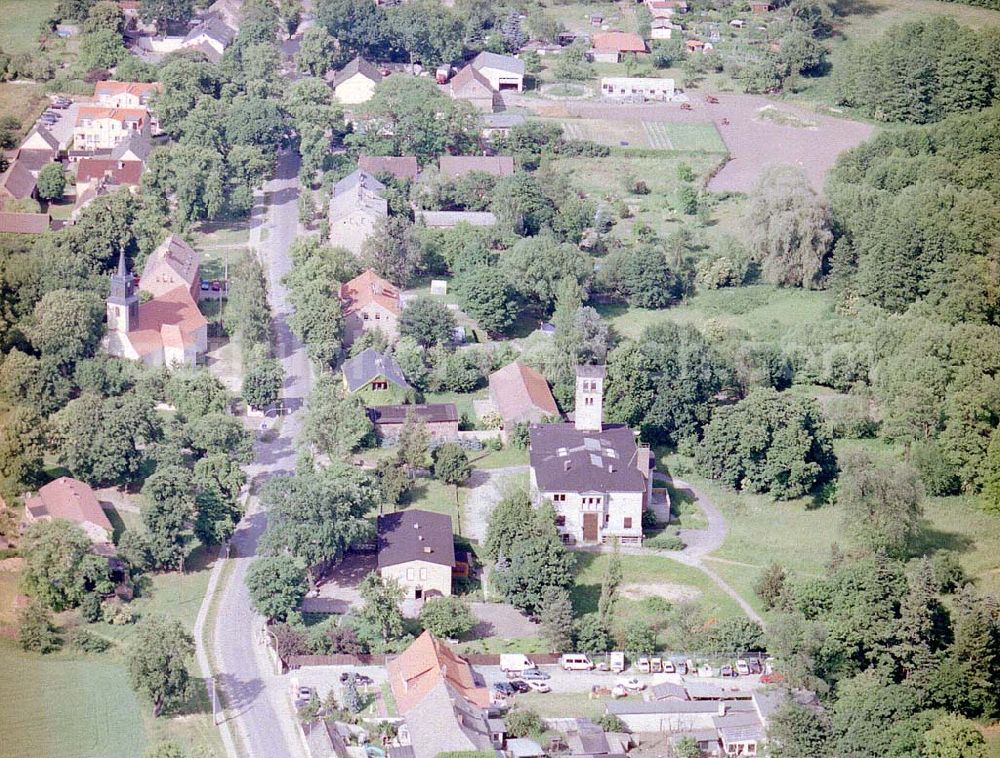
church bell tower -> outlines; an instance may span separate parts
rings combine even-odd
[[[132,273],[127,271],[124,252],[120,252],[117,271],[111,277],[110,293],[106,305],[108,332],[127,334],[137,323],[139,299]]]

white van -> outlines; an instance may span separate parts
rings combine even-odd
[[[575,670],[592,670],[594,665],[586,654],[565,654],[561,656],[560,663],[563,669],[568,671]]]
[[[525,670],[535,668],[535,665],[526,655],[517,653],[500,654],[500,670],[506,673],[512,672],[519,673]]]
[[[610,652],[610,669],[612,672],[619,673],[625,671],[625,656],[624,652]]]

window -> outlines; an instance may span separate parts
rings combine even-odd
[[[407,568],[406,573],[406,579],[409,581],[413,581],[415,578],[415,571],[413,567]]]
[[[375,315],[375,320],[380,320],[380,315],[381,314],[377,313]]]
[[[566,519],[565,515],[557,515],[555,522],[558,527],[564,527],[566,523]]]
[[[630,517],[624,517],[623,522],[623,527],[626,529],[631,529],[632,527],[632,518]]]
[[[564,493],[553,494],[553,502],[566,502],[566,494]]]
[[[594,404],[594,398],[590,397],[586,397],[588,398],[585,398],[585,405],[588,406],[593,406]]]
[[[371,384],[372,390],[388,390],[388,381],[374,380]]]
[[[368,320],[369,318],[369,314],[367,313],[363,313],[363,320]]]
[[[423,581],[427,579],[427,569],[423,567],[419,569],[419,577],[421,581]]]

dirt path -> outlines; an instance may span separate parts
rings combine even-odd
[[[724,517],[718,507],[687,482],[676,478],[671,479],[664,474],[656,472],[653,478],[666,482],[670,482],[675,490],[690,496],[704,514],[708,523],[705,529],[682,529],[679,533],[686,547],[679,551],[657,551],[673,560],[698,569],[707,575],[719,588],[736,601],[749,618],[764,626],[764,620],[749,603],[705,562],[713,552],[720,548],[725,540],[728,530]]]

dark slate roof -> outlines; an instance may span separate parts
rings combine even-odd
[[[366,385],[374,379],[381,377],[401,388],[406,390],[411,389],[404,376],[397,362],[390,356],[384,355],[371,348],[367,348],[358,355],[344,362],[342,369],[349,392],[354,392]]]
[[[413,412],[418,420],[428,423],[441,423],[452,422],[457,423],[459,419],[456,405],[452,403],[444,403],[442,404],[410,405],[396,405],[376,406],[368,408],[368,414],[373,422],[381,425],[394,424],[402,425],[405,421],[408,413]]]
[[[219,42],[226,47],[232,42],[236,35],[235,31],[224,22],[220,17],[212,15],[208,17],[200,24],[192,29],[185,38],[185,42],[191,42],[203,33],[210,38]]]
[[[353,76],[359,73],[374,82],[379,82],[383,79],[381,73],[377,67],[358,55],[341,69],[335,73],[330,81],[330,86],[335,88]]]
[[[26,166],[20,161],[16,161],[11,165],[3,179],[3,186],[10,195],[16,199],[24,199],[29,197],[34,193],[36,186],[36,178]]]
[[[406,510],[381,516],[377,519],[378,543],[378,567],[383,568],[413,561],[424,561],[452,567],[455,563],[454,538],[450,516],[421,510]]]
[[[153,144],[149,139],[141,134],[136,133],[126,140],[120,143],[111,150],[110,156],[112,159],[119,160],[130,151],[137,156],[138,160],[145,161],[153,149]]]
[[[581,431],[571,424],[555,424],[531,425],[530,430],[530,464],[535,473],[539,490],[543,492],[643,492],[646,488],[645,479],[637,466],[639,452],[633,432],[625,425],[605,424],[601,431]]]
[[[378,181],[376,177],[364,170],[359,168],[336,183],[333,189],[333,196],[336,197],[349,191],[356,190],[359,186],[363,188],[377,193],[386,189],[385,185]]]
[[[583,364],[576,367],[576,376],[586,378],[597,378],[604,379],[606,376],[606,366],[600,365],[595,365]]]

